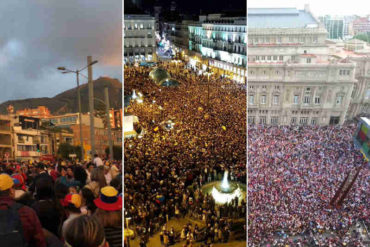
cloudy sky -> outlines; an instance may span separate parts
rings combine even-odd
[[[340,1],[311,0],[248,0],[247,4],[249,8],[253,7],[296,7],[299,9],[303,9],[305,4],[309,4],[311,10],[316,16],[328,14],[333,15],[349,15],[356,14],[361,16],[370,15],[370,2],[362,0]]]
[[[122,5],[121,0],[26,0],[0,0],[0,103],[8,100],[35,97],[51,97],[65,90],[75,87],[76,81],[74,74],[62,74],[55,69],[59,66],[64,66],[71,69],[78,69],[86,65],[86,57],[90,55],[100,62],[94,66],[93,74],[95,78],[105,75],[121,80],[121,22]],[[86,83],[86,79],[81,78],[81,83]]]

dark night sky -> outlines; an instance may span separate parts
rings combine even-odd
[[[180,13],[195,14],[199,14],[201,9],[203,13],[214,13],[224,11],[236,10],[241,11],[246,10],[246,0],[222,0],[224,1],[218,0],[209,1],[193,0],[175,0],[178,9]],[[142,4],[144,9],[152,10],[156,0],[142,0]],[[158,3],[164,8],[169,8],[170,4],[173,0],[157,0],[157,4]],[[125,5],[127,1],[126,0]]]

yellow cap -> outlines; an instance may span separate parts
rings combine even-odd
[[[14,183],[13,179],[7,174],[3,173],[4,174],[0,174],[0,191],[4,191],[9,189],[13,187]]]
[[[118,192],[114,187],[110,186],[106,186],[101,189],[101,194],[102,194],[108,197],[112,197],[117,196]]]

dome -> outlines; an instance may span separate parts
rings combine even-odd
[[[170,77],[169,73],[164,69],[162,68],[157,68],[153,70],[149,73],[150,78],[152,78],[157,84],[161,82],[162,80],[169,79]]]
[[[159,84],[160,86],[169,87],[178,87],[180,83],[177,80],[173,79],[166,79],[162,80]]]

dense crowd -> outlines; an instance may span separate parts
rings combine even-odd
[[[99,247],[108,246],[113,247],[122,245],[122,179],[120,162],[112,162],[103,160],[96,156],[92,162],[80,162],[61,160],[54,162],[0,162],[0,226],[1,246],[31,246],[43,247],[48,246]]]
[[[324,127],[312,126],[297,127],[277,126],[268,127],[264,126],[248,126],[248,180],[249,246],[284,246],[288,245],[301,246],[364,246],[356,226],[360,224],[369,224],[370,207],[369,170],[365,165],[343,204],[341,208],[332,208],[328,204],[349,172],[359,166],[363,166],[365,162],[360,152],[354,148],[352,137],[356,129],[356,125],[351,124],[340,126],[328,126]]]
[[[133,102],[126,108],[126,113],[138,116],[140,128],[144,130],[144,134],[136,138],[125,139],[125,183],[124,200],[125,216],[132,218],[131,222],[135,227],[139,236],[145,239],[155,232],[161,231],[166,246],[170,245],[170,231],[161,229],[170,218],[187,216],[196,217],[205,223],[206,227],[198,229],[202,234],[187,239],[189,235],[194,235],[194,230],[189,230],[185,233],[176,232],[177,240],[198,241],[212,242],[211,237],[217,232],[223,236],[228,234],[230,228],[224,219],[233,218],[245,218],[245,210],[246,202],[242,201],[224,208],[217,205],[211,197],[202,193],[200,189],[205,183],[215,180],[221,180],[224,171],[229,170],[230,180],[246,183],[246,141],[245,88],[237,85],[229,80],[214,77],[198,76],[193,71],[186,69],[181,64],[176,67],[164,63],[160,65],[169,71],[172,77],[180,82],[179,87],[162,87],[157,85],[149,77],[150,68],[136,67],[125,67],[125,95],[130,95],[134,90],[143,94],[143,104]],[[171,130],[167,128],[162,124],[170,119],[175,124]],[[226,238],[217,236],[217,240]],[[209,85],[209,102],[208,99],[208,81]]]

